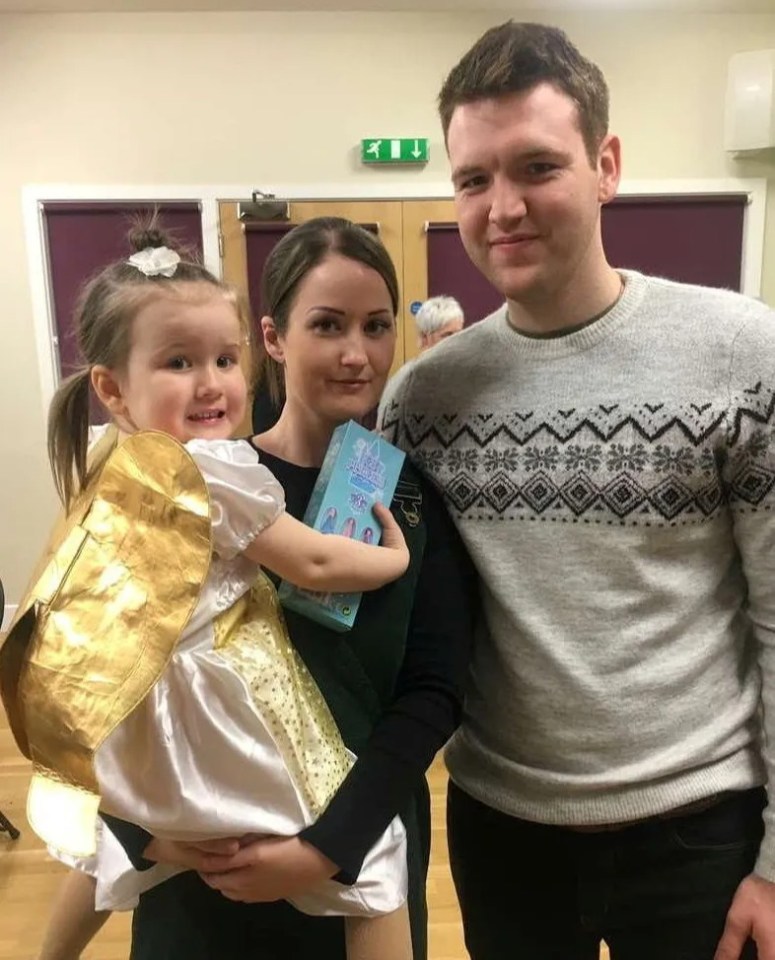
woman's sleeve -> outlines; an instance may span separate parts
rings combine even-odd
[[[149,833],[139,826],[101,812],[100,819],[116,838],[124,850],[134,869],[141,871],[149,869],[156,865],[155,861],[148,860],[142,855],[153,838]]]
[[[286,507],[283,489],[272,473],[258,459],[258,455],[246,441],[214,440],[192,440],[185,446],[197,464],[206,482],[210,497],[213,538],[216,552],[225,559],[230,559],[244,551],[258,534],[276,520]]]
[[[404,661],[400,672],[393,701],[377,723],[370,738],[338,792],[320,818],[300,835],[341,868],[336,879],[344,883],[355,883],[366,854],[392,820],[407,803],[437,753],[460,723],[463,695],[478,604],[477,580],[475,570],[437,492],[424,486],[427,541],[417,585]]]

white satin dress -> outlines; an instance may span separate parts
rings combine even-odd
[[[101,791],[102,809],[163,839],[189,840],[252,835],[294,836],[315,820],[345,777],[354,759],[343,744],[322,695],[289,641],[273,586],[240,552],[285,510],[283,489],[246,441],[195,441],[186,445],[205,478],[210,495],[214,554],[199,602],[161,678],[138,708],[110,734],[95,754],[95,768]],[[330,879],[312,892],[291,901],[299,910],[316,915],[375,915],[393,911],[405,901],[407,882],[405,830],[397,817],[366,857],[357,884],[348,887]],[[110,830],[101,828],[96,859],[76,861],[59,854],[60,858],[97,876],[97,909],[132,909],[140,893],[181,871],[161,864],[146,871],[136,872]]]

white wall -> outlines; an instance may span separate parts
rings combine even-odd
[[[444,74],[484,28],[505,18],[501,15],[401,14],[143,14],[115,15],[0,15],[0,291],[2,295],[0,369],[0,569],[9,601],[17,599],[56,509],[45,456],[45,433],[34,340],[21,211],[21,187],[29,183],[336,183],[369,184],[380,178],[437,181],[448,173],[433,105]],[[775,13],[768,15],[593,15],[552,17],[607,74],[613,93],[612,129],[622,135],[627,179],[775,176],[775,163],[734,163],[722,150],[725,67],[732,52],[775,47]],[[433,160],[424,171],[360,169],[356,149],[362,137],[385,134],[430,136]],[[775,304],[775,189],[770,192],[763,295]]]

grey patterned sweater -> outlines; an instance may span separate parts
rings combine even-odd
[[[474,797],[505,813],[540,822],[577,825],[626,821],[650,816],[713,794],[773,781],[773,747],[761,748],[761,703],[769,745],[775,741],[775,314],[761,303],[730,292],[686,286],[623,271],[627,283],[621,301],[596,323],[564,337],[526,338],[509,326],[505,308],[424,355],[382,413],[381,426],[439,486],[480,573],[485,617],[474,653],[463,724],[446,750],[452,778]],[[775,881],[775,818],[769,810],[757,872]]]

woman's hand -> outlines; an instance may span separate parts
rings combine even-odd
[[[231,858],[231,864],[227,867],[199,871],[203,879],[211,888],[219,891],[229,899],[244,902],[265,902],[286,899],[310,891],[338,872],[338,867],[318,850],[298,837],[284,838],[273,837],[251,841]]]
[[[153,838],[142,854],[146,859],[199,872],[216,872],[230,869],[235,856],[240,850],[241,844],[239,838],[231,838],[191,842],[176,841]]]

